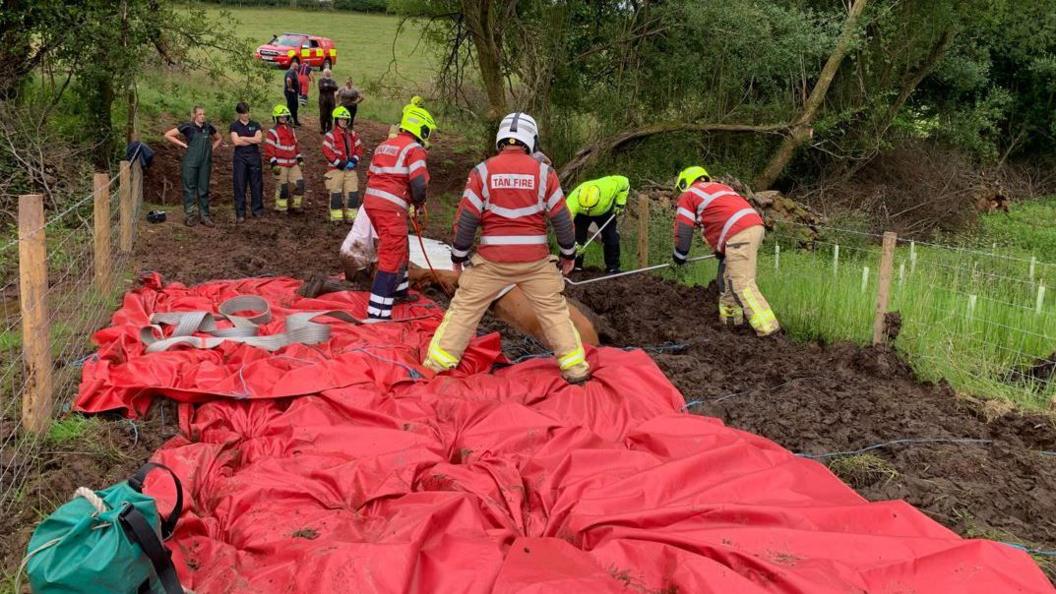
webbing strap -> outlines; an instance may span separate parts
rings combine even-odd
[[[242,343],[269,351],[277,350],[291,344],[319,344],[329,340],[331,332],[330,325],[314,322],[314,318],[327,316],[351,323],[363,323],[359,319],[341,310],[302,312],[289,315],[285,321],[285,333],[262,336],[258,335],[259,325],[269,323],[272,318],[269,304],[262,297],[246,295],[229,299],[220,305],[218,315],[203,311],[155,313],[151,317],[151,325],[141,328],[140,339],[147,346],[146,353],[163,352],[180,345],[201,349],[212,349],[226,342]],[[171,336],[165,339],[162,325],[176,326]],[[232,328],[218,328],[217,321],[226,320],[232,324]],[[234,312],[253,311],[254,315],[248,317],[240,316]],[[210,334],[206,337],[193,336],[197,333]]]
[[[154,568],[158,581],[166,594],[183,594],[184,590],[180,583],[173,564],[170,551],[163,545],[157,534],[143,515],[133,505],[127,505],[119,515],[119,520],[126,533],[132,541],[137,543]]]

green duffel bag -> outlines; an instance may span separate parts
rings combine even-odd
[[[172,470],[158,463],[147,463],[126,481],[97,492],[81,487],[72,500],[57,509],[36,528],[28,545],[27,570],[33,594],[111,593],[118,594],[183,594],[169,551],[163,543],[172,533],[182,509],[182,485]],[[142,493],[143,483],[148,473],[155,468],[168,471],[176,486],[176,504],[169,516],[162,520],[154,499]]]

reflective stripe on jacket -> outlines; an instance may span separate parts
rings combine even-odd
[[[569,258],[575,255],[574,227],[556,172],[544,163],[540,163],[518,147],[511,146],[479,165],[471,172],[455,218],[455,238],[452,251],[453,259],[462,260],[468,257],[477,228],[481,228],[479,254],[486,259],[499,262],[530,262],[548,257],[547,220],[553,226],[562,255]]]
[[[267,160],[275,159],[278,165],[285,167],[291,167],[297,164],[297,160],[301,155],[298,140],[294,130],[290,125],[279,124],[266,132],[264,151]]]
[[[367,188],[364,194],[365,204],[373,208],[399,209],[406,210],[411,200],[410,190],[411,180],[422,178],[427,185],[429,178],[427,163],[427,152],[412,135],[404,132],[382,143],[374,150],[368,171]]]
[[[727,240],[747,228],[763,224],[763,220],[747,201],[728,186],[714,182],[698,181],[678,198],[675,224],[675,252],[684,258],[689,253],[692,237],[692,229],[697,226],[701,227],[702,235],[715,253],[724,254]]]
[[[323,155],[331,170],[336,169],[340,162],[354,158],[361,159],[363,154],[363,145],[356,131],[335,126],[324,137],[322,148]]]

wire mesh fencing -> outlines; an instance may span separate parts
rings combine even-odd
[[[46,239],[44,270],[20,270],[19,245],[23,238],[0,246],[0,277],[3,281],[0,328],[0,495],[0,513],[5,513],[18,501],[26,479],[37,465],[43,444],[48,438],[50,419],[68,413],[79,385],[83,363],[96,352],[90,337],[105,326],[130,277],[132,251],[127,242],[118,240],[121,230],[126,231],[133,242],[142,201],[142,176],[137,163],[132,165],[126,178],[116,174],[62,211],[51,215],[40,228]],[[26,333],[25,308],[34,306],[20,301],[26,278],[38,276],[43,290],[39,301],[47,313],[38,320],[33,314],[33,324],[44,326],[41,335],[46,336],[49,364],[44,371],[35,369],[26,356],[28,344],[38,333]],[[50,379],[50,400],[43,411],[26,411],[27,394],[41,386],[40,373],[46,373]],[[28,421],[35,412],[46,416],[41,429],[34,429]],[[101,278],[96,263],[105,263],[106,278]],[[21,229],[20,237],[29,237],[36,229]],[[99,232],[108,234],[108,241],[98,242]],[[105,212],[105,220],[95,221],[97,212]],[[122,200],[127,210],[122,214]]]

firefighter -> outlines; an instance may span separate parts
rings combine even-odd
[[[442,323],[434,335],[423,365],[437,373],[457,366],[483,314],[502,290],[511,285],[519,286],[533,306],[546,340],[556,355],[562,376],[570,383],[582,383],[589,379],[590,371],[580,337],[571,320],[568,305],[563,295],[564,283],[562,276],[572,272],[576,250],[573,221],[565,201],[556,172],[549,166],[532,157],[538,146],[537,124],[531,116],[520,112],[507,115],[501,122],[496,139],[497,155],[480,164],[471,172],[455,218],[455,235],[451,255],[455,270],[461,270],[466,261],[470,263],[459,279],[459,286]],[[554,228],[561,259],[550,255],[547,237],[547,220]],[[469,256],[478,226],[481,230],[479,253]],[[560,260],[560,270],[554,264]]]
[[[209,215],[209,185],[212,163],[212,153],[221,144],[222,140],[215,127],[207,122],[204,108],[196,105],[192,110],[192,120],[167,131],[165,135],[166,140],[185,149],[181,165],[181,176],[185,217],[183,222],[188,226],[193,226],[199,221],[205,226],[210,227],[215,226]],[[180,140],[181,134],[185,140]]]
[[[343,221],[353,223],[361,203],[358,188],[358,176],[355,170],[363,154],[363,145],[358,135],[350,126],[351,114],[346,108],[339,106],[331,112],[336,126],[325,135],[322,147],[323,154],[330,168],[325,175],[325,183],[330,199],[329,219],[333,224]]]
[[[613,175],[582,183],[567,196],[567,205],[574,218],[576,241],[581,247],[588,239],[589,231],[592,224],[600,230],[603,243],[605,264],[607,273],[620,273],[620,237],[616,219],[626,207],[629,190],[629,180],[625,176]],[[576,257],[576,269],[583,269],[583,254]]]
[[[680,172],[676,185],[679,196],[675,221],[675,246],[673,256],[676,265],[684,265],[688,258],[695,226],[701,227],[702,235],[719,260],[718,280],[720,285],[719,318],[724,325],[742,326],[745,317],[758,336],[772,335],[780,329],[776,316],[756,284],[757,253],[764,236],[763,220],[747,201],[728,186],[713,181],[704,167],[692,166]]]
[[[276,104],[272,112],[274,127],[268,131],[265,146],[265,154],[269,161],[275,180],[275,211],[283,214],[289,212],[299,214],[303,212],[303,201],[305,190],[305,184],[301,170],[304,160],[299,148],[299,143],[291,122],[292,114],[286,105]]]
[[[435,121],[428,111],[417,105],[404,106],[397,134],[381,143],[374,151],[368,171],[368,179],[364,202],[364,207],[379,237],[377,270],[372,284],[368,314],[371,320],[391,320],[393,304],[397,301],[414,300],[409,293],[407,270],[409,254],[408,237],[408,210],[410,206],[420,207],[425,204],[429,179],[426,148],[432,135],[437,131]]]

